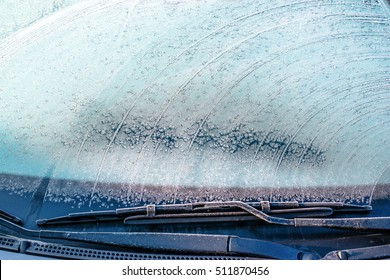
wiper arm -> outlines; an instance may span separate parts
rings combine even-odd
[[[235,206],[242,209],[263,221],[271,224],[301,227],[321,227],[345,229],[379,231],[390,231],[390,217],[376,217],[354,218],[323,218],[319,219],[311,218],[294,218],[290,219],[275,217],[257,209],[250,205],[240,201],[234,201],[230,202],[223,202],[222,205],[227,203],[231,206]],[[363,211],[368,211],[372,210],[371,206],[357,206],[347,205],[347,207],[354,208],[354,210],[360,209]]]
[[[336,212],[346,211],[351,212],[359,211],[362,212],[367,212],[371,210],[371,206],[365,205],[364,206],[337,202],[313,202],[299,203],[295,201],[291,202],[272,202],[264,201],[260,202],[246,203],[238,201],[230,201],[226,202],[207,202],[182,204],[160,205],[148,205],[139,207],[123,208],[119,208],[115,210],[73,213],[64,216],[48,219],[36,220],[38,226],[75,223],[98,222],[123,220],[125,224],[145,224],[189,222],[215,222],[214,217],[218,217],[218,221],[231,221],[254,220],[259,219],[271,223],[289,224],[285,219],[281,219],[280,216],[285,218],[320,217],[329,216]]]
[[[390,245],[382,245],[369,247],[352,249],[332,251],[325,255],[322,259],[327,260],[361,260],[384,259],[389,259],[390,255]]]

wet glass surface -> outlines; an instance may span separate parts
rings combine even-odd
[[[113,1],[57,1],[56,9],[50,0],[45,7],[35,7],[28,15],[0,5],[0,14],[15,19],[14,27],[0,25],[0,143],[0,160],[1,188],[14,192],[33,191],[42,183],[8,186],[9,174],[52,178],[46,185],[46,199],[54,201],[59,197],[92,196],[114,197],[123,201],[140,200],[147,195],[148,188],[164,187],[168,194],[159,188],[149,200],[166,201],[182,192],[191,197],[192,187],[231,193],[234,188],[250,189],[292,187],[363,187],[367,196],[376,185],[390,183],[390,165],[390,11],[385,1],[350,0],[298,1],[287,0],[275,1]]]

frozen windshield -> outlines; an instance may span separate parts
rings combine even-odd
[[[69,183],[49,184],[47,199],[62,195],[117,196],[124,200],[142,199],[145,189],[164,186],[174,197],[183,189],[213,188],[226,189],[245,189],[330,186],[363,187],[363,192],[369,195],[374,185],[390,183],[390,9],[386,0],[250,1],[113,0],[109,1],[28,1],[31,5],[6,0],[0,2],[0,122],[0,172],[3,182],[1,187],[17,191],[37,188],[37,184],[8,183],[16,175],[62,180]],[[160,189],[154,192],[156,202],[167,193]],[[83,186],[74,182],[86,182]]]

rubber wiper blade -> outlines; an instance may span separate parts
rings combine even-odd
[[[366,212],[371,210],[371,206],[367,205],[362,205],[346,204],[339,202],[310,202],[300,203],[296,201],[288,202],[272,202],[266,201],[246,203],[239,201],[228,201],[226,202],[205,202],[181,204],[157,205],[148,205],[137,207],[123,208],[119,208],[115,210],[72,213],[65,216],[38,220],[36,222],[38,226],[78,223],[97,222],[112,221],[123,220],[125,224],[144,224],[163,223],[167,222],[171,223],[192,222],[215,222],[217,217],[219,221],[237,221],[261,219],[271,223],[286,223],[285,219],[278,220],[280,216],[287,218],[321,217],[330,216],[335,212],[344,211],[355,211]]]
[[[50,225],[74,223],[100,222],[120,220],[122,218],[116,214],[115,210],[111,211],[99,211],[87,212],[71,213],[65,216],[61,216],[53,218],[47,219],[39,219],[35,221],[38,226]]]

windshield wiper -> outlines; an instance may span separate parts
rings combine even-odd
[[[270,202],[266,201],[247,203],[236,201],[230,201],[226,202],[205,202],[181,204],[157,205],[147,205],[138,207],[124,208],[119,208],[115,210],[85,212],[73,213],[63,216],[47,219],[41,219],[36,221],[38,226],[75,223],[98,222],[121,220],[126,224],[141,224],[165,222],[170,221],[171,223],[188,222],[215,222],[214,216],[220,221],[224,220],[233,221],[260,219],[271,222],[278,219],[274,219],[270,216],[281,216],[284,218],[295,218],[320,217],[329,216],[336,212],[367,212],[372,210],[371,206],[367,205],[362,205],[346,204],[338,202],[310,202],[300,203],[295,201],[291,202]]]
[[[272,242],[229,235],[192,234],[174,233],[155,233],[133,232],[80,232],[60,231],[38,230],[30,230],[15,224],[0,217],[0,234],[5,234],[8,236],[14,236],[21,239],[19,251],[26,253],[31,244],[37,240],[44,242],[56,240],[67,241],[75,241],[87,244],[104,245],[112,246],[113,249],[118,248],[124,248],[156,252],[174,252],[182,254],[206,254],[236,256],[248,256],[268,258],[292,260],[307,259],[318,259],[321,257],[315,252],[302,250],[292,247]]]
[[[0,209],[0,218],[2,218],[12,222],[19,225],[22,225],[22,220],[19,218],[13,215],[12,215],[5,211]]]
[[[123,220],[123,223],[128,225],[135,224],[182,223],[201,222],[230,221],[237,221],[253,219],[258,219],[271,224],[300,227],[305,226],[368,230],[390,230],[390,217],[328,218],[317,218],[322,217],[329,216],[336,212],[368,212],[372,210],[372,207],[368,205],[362,205],[346,204],[339,202],[308,202],[304,203],[292,202],[271,202],[265,201],[254,203],[246,203],[239,201],[228,201],[226,202],[212,202],[181,204],[163,205],[148,205],[139,207],[123,208],[119,208],[115,210],[88,212],[72,213],[65,216],[48,219],[39,220],[35,223],[39,226],[78,223]],[[287,219],[284,215],[288,215]]]

